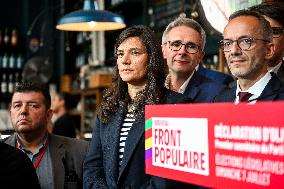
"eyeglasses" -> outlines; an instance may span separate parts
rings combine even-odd
[[[273,34],[273,38],[278,38],[284,33],[284,29],[280,27],[272,27]]]
[[[230,51],[232,47],[234,42],[237,42],[238,47],[242,50],[245,51],[250,50],[252,48],[256,45],[256,41],[258,40],[266,42],[270,42],[271,41],[264,39],[260,39],[247,37],[243,37],[236,40],[225,39],[220,41],[220,46],[223,50],[224,52],[228,52]]]
[[[169,47],[172,51],[179,51],[182,47],[184,44],[186,51],[190,54],[194,54],[198,52],[200,48],[200,46],[192,42],[188,42],[185,44],[181,42],[183,41],[178,40],[174,40],[176,41],[168,41]]]

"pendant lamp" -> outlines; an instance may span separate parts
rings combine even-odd
[[[83,10],[80,10],[72,12],[64,16],[59,20],[57,25],[56,28],[60,30],[69,31],[98,31],[115,30],[125,28],[126,26],[123,20],[120,16],[109,11],[103,10],[97,10],[97,6],[95,1],[94,3],[93,0],[84,0],[84,5]]]

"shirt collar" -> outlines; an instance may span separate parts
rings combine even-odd
[[[197,72],[199,68],[199,64],[197,64],[197,67],[196,65],[195,69]]]
[[[18,134],[16,134],[16,142],[18,146],[19,149],[26,153],[28,153],[32,154],[32,152],[26,149],[25,148],[22,144],[19,138]],[[42,140],[42,141],[38,149],[34,154],[40,153],[39,152],[44,146],[47,140],[48,136],[48,134],[46,133]]]
[[[195,71],[194,71],[182,85],[179,89],[178,92],[182,94],[185,92],[187,86]],[[165,86],[166,88],[171,90],[172,86],[171,88],[171,78],[169,74],[168,74],[165,81]]]
[[[261,94],[268,83],[269,81],[272,77],[269,71],[265,75],[252,86],[248,89],[249,90],[243,91],[241,90],[239,86],[239,82],[237,79],[237,83],[236,98],[235,103],[239,103],[239,98],[238,93],[242,91],[242,92],[248,92],[252,94],[252,96],[248,99],[250,100],[258,98]],[[254,100],[250,102],[255,104],[256,100]]]
[[[282,64],[282,59],[281,62],[276,65],[277,66],[271,67],[269,68],[269,72],[273,72],[273,73],[277,74],[278,71]]]

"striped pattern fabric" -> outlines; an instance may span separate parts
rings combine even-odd
[[[120,130],[120,134],[119,151],[119,167],[121,166],[124,152],[125,145],[128,134],[135,120],[133,117],[134,117],[133,113],[129,113],[129,111],[126,115],[126,116]]]

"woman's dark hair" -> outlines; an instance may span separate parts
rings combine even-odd
[[[136,110],[140,110],[133,113],[136,117],[138,113],[143,112],[145,104],[154,104],[159,103],[165,92],[164,83],[167,71],[164,61],[162,53],[161,47],[153,31],[147,27],[138,25],[130,27],[122,32],[117,39],[115,46],[115,52],[122,42],[123,42],[127,39],[133,37],[138,37],[144,45],[148,55],[148,60],[146,76],[147,80],[146,84],[145,89],[138,93],[135,98],[133,104]],[[117,111],[119,106],[125,107],[132,101],[128,95],[127,83],[123,81],[119,75],[118,68],[116,64],[114,71],[112,84],[110,88],[106,90],[103,96],[101,107],[98,113],[100,118],[102,122],[107,122],[110,116]]]

